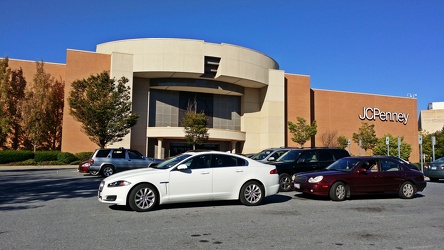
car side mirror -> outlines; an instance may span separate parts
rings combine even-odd
[[[184,171],[182,170],[187,170],[188,168],[186,164],[180,164],[177,168],[177,170]]]

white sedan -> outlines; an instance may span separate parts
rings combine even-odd
[[[251,206],[260,204],[264,197],[276,194],[279,189],[279,183],[277,171],[275,166],[261,163],[240,155],[215,151],[206,151],[202,152],[187,152],[165,161],[152,168],[126,171],[109,176],[100,183],[98,194],[99,201],[104,203],[120,205],[128,205],[134,210],[139,212],[152,210],[158,205],[172,203],[209,201],[216,200],[240,200],[244,205]]]

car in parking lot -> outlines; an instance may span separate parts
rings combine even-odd
[[[92,156],[89,162],[90,164],[89,171],[95,171],[102,175],[103,177],[107,177],[117,172],[133,169],[142,168],[147,168],[163,161],[164,160],[146,157],[142,154],[136,150],[131,149],[119,148],[103,148],[101,149],[97,149]]]
[[[288,151],[291,150],[288,148],[271,148],[263,150],[262,151],[250,157],[250,158],[261,162],[265,162],[274,161],[276,160]]]
[[[90,160],[86,160],[88,161],[84,161],[80,163],[79,162],[78,171],[78,172],[83,173],[88,173],[92,175],[96,176],[100,173],[97,171],[90,171],[89,166],[90,168]]]
[[[178,155],[151,168],[127,171],[115,174],[104,179],[100,184],[98,194],[98,200],[104,203],[120,205],[127,205],[135,211],[149,211],[162,204],[188,202],[197,202],[217,200],[240,200],[244,205],[251,206],[260,204],[264,197],[276,194],[279,188],[277,171],[274,166],[262,163],[240,155],[216,151],[204,151],[202,152],[188,152]]]
[[[363,194],[392,193],[397,193],[401,198],[408,199],[414,198],[417,192],[423,191],[426,186],[423,173],[409,168],[406,164],[401,163],[391,157],[383,156],[364,156],[362,157],[348,157],[342,158],[330,165],[325,170],[308,173],[301,173],[293,175],[292,179],[294,189],[302,193],[328,197],[332,200],[337,201],[342,201],[354,195]]]
[[[435,160],[424,166],[424,174],[425,176],[430,178],[430,181],[435,182],[439,181],[439,179],[444,179],[444,157],[443,157]]]
[[[291,190],[291,179],[293,174],[301,172],[320,170],[326,167],[337,160],[344,157],[350,156],[347,150],[336,148],[309,148],[295,149],[295,148],[289,150],[279,158],[275,161],[267,163],[276,166],[279,175],[280,187],[280,192],[286,192]]]

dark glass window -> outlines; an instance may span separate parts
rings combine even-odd
[[[207,119],[207,127],[212,128],[213,126],[213,94],[198,93],[188,92],[180,92],[179,97],[179,118],[180,124],[183,119],[189,106],[190,105],[197,104],[196,110],[198,113],[202,112],[206,115]],[[182,124],[179,125],[182,126]]]
[[[107,157],[109,154],[111,150],[107,149],[102,149],[104,150],[99,150],[96,155],[96,157],[100,158]]]

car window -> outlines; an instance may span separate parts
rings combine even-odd
[[[246,166],[247,164],[247,162],[243,159],[239,158],[235,156],[227,155],[222,155],[216,154],[214,155],[213,156],[212,167],[221,167],[240,166]]]
[[[264,159],[274,151],[272,150],[264,150],[259,153],[251,157],[251,159],[258,160],[262,160]]]
[[[153,168],[160,169],[166,169],[174,166],[180,162],[190,157],[192,155],[186,154],[181,154],[171,158],[167,159],[164,161],[155,166],[153,166]]]
[[[317,151],[319,152],[319,161],[334,161],[334,157],[333,157],[332,153],[326,150],[321,150]]]
[[[140,152],[132,150],[128,150],[128,155],[130,159],[144,159],[144,157]]]
[[[363,163],[361,167],[366,169],[368,173],[369,172],[379,172],[378,166],[376,160],[368,160],[364,162]]]
[[[183,163],[190,169],[196,169],[209,168],[211,160],[211,155],[209,154],[205,154],[207,155],[199,155],[190,159]]]
[[[393,161],[385,159],[383,159],[380,161],[381,167],[381,171],[385,172],[388,171],[399,171],[400,169],[399,164]]]
[[[301,155],[298,161],[299,162],[317,162],[317,159],[315,150],[307,150],[309,151],[304,151]]]
[[[284,154],[279,158],[278,157],[277,161],[286,162],[292,162],[296,160],[299,156],[301,154],[301,150],[290,150]]]
[[[349,172],[359,164],[361,160],[357,158],[341,158],[327,167],[326,169],[328,170],[341,171],[345,172]]]
[[[350,155],[348,151],[339,149],[333,149],[335,150],[331,150],[331,152],[334,156],[336,160],[344,157],[349,157]]]
[[[112,154],[112,158],[125,158],[125,151],[123,150],[113,150]]]
[[[111,150],[110,149],[106,149],[104,150],[98,150],[98,151],[95,157],[101,158],[106,157],[108,156]]]

